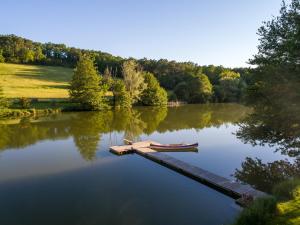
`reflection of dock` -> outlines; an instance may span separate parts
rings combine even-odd
[[[236,199],[238,203],[242,204],[242,197],[246,196],[254,199],[258,197],[266,196],[266,194],[253,188],[249,185],[245,185],[237,182],[234,182],[228,179],[212,173],[198,167],[194,166],[163,153],[150,149],[149,147],[151,143],[158,144],[158,143],[151,141],[145,141],[143,142],[136,142],[131,145],[115,146],[110,147],[110,151],[118,155],[130,153],[136,153],[142,156],[176,171],[213,188]]]

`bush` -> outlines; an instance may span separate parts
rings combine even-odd
[[[272,197],[269,197],[265,198],[259,198],[254,201],[249,207],[243,210],[236,220],[234,224],[235,225],[264,225],[268,223],[275,214],[276,210],[276,199]]]
[[[296,188],[296,187],[300,186],[300,179],[291,179],[280,183],[274,186],[273,190],[273,194],[280,200],[290,200],[294,198],[294,191]]]
[[[132,106],[132,102],[128,92],[126,90],[125,84],[123,80],[119,79],[114,79],[112,83],[113,101],[112,105],[113,105],[116,107],[130,108]]]
[[[148,72],[146,72],[142,75],[144,75],[144,81],[146,85],[146,87],[141,94],[140,101],[143,105],[152,106],[157,106],[166,105],[168,101],[167,94],[167,92],[162,88],[157,80],[154,75]]]
[[[19,101],[21,108],[26,109],[30,108],[31,104],[31,100],[27,98],[23,97],[22,98],[21,97]]]
[[[168,96],[168,100],[171,101],[177,101],[178,100],[176,95],[173,91],[169,91],[167,92]]]

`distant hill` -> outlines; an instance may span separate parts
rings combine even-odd
[[[68,84],[71,79],[73,72],[72,68],[49,66],[27,65],[16,64],[0,63],[0,84],[3,88],[4,93],[6,97],[13,98],[25,97],[32,98],[68,98]]]

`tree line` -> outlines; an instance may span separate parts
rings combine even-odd
[[[72,101],[80,104],[80,109],[87,110],[100,110],[108,108],[110,106],[126,108],[130,108],[133,104],[138,104],[150,106],[162,106],[167,104],[167,93],[164,89],[160,87],[159,83],[153,74],[144,71],[138,68],[138,66],[135,61],[131,60],[125,61],[122,65],[122,75],[123,79],[113,77],[109,69],[107,68],[102,76],[99,76],[97,69],[94,65],[93,60],[88,56],[85,55],[80,57],[76,67],[71,81],[70,90],[70,96]],[[106,98],[106,92],[111,91],[113,95],[110,101]]]
[[[30,64],[71,67],[75,68],[80,58],[85,55],[89,57],[94,63],[98,72],[104,76],[108,72],[115,78],[123,78],[124,73],[124,62],[129,61],[134,62],[138,70],[151,73],[157,80],[162,88],[166,89],[169,101],[182,101],[190,103],[223,102],[238,102],[242,100],[246,89],[251,79],[251,73],[250,69],[242,68],[231,69],[213,65],[203,66],[190,62],[183,62],[169,61],[164,59],[156,60],[142,59],[138,60],[133,58],[127,59],[99,51],[87,50],[69,47],[63,44],[45,43],[39,43],[20,37],[13,35],[0,35],[0,62]],[[121,83],[115,85],[122,90]],[[150,75],[148,73],[148,81]]]

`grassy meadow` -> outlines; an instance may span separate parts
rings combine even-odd
[[[68,98],[69,96],[67,88],[71,79],[74,70],[70,68],[51,66],[23,65],[17,64],[0,63],[0,85],[3,87],[4,95],[9,98],[18,98],[22,97],[31,98]]]

